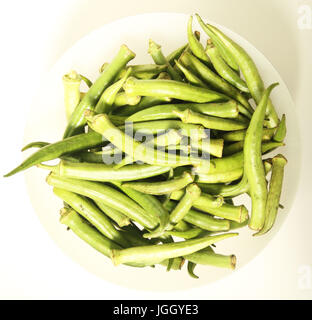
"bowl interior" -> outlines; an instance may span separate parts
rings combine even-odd
[[[93,80],[97,78],[100,66],[105,62],[109,62],[118,50],[120,45],[124,43],[137,54],[134,63],[152,63],[147,51],[149,37],[162,45],[165,55],[187,42],[186,30],[188,15],[168,13],[156,13],[139,15],[125,18],[103,26],[81,39],[60,58],[48,74],[30,110],[25,133],[25,143],[32,141],[44,141],[53,142],[61,139],[66,123],[63,101],[62,75],[73,69]],[[42,224],[60,248],[69,256],[87,270],[106,280],[125,286],[137,289],[152,290],[180,290],[210,283],[233,273],[233,271],[211,267],[197,266],[196,272],[200,277],[200,282],[187,276],[186,266],[179,272],[166,272],[164,267],[138,269],[122,266],[114,267],[111,262],[79,239],[63,225],[59,223],[59,211],[62,206],[62,202],[54,196],[51,189],[45,182],[47,172],[33,168],[25,172],[27,188],[33,205]],[[240,231],[240,236],[217,244],[216,252],[224,254],[230,254],[234,253],[237,257],[237,268],[236,272],[250,261],[266,246],[278,231],[291,210],[291,206],[296,193],[299,177],[298,171],[295,166],[300,156],[300,139],[296,111],[287,87],[277,72],[268,60],[259,51],[243,38],[231,31],[215,24],[246,49],[256,63],[264,80],[266,85],[275,82],[281,83],[271,95],[279,115],[286,114],[287,118],[288,133],[285,147],[281,148],[276,153],[281,152],[288,158],[284,187],[281,201],[285,208],[279,213],[275,227],[269,234],[261,237],[252,237],[252,233],[246,228]],[[237,203],[242,202],[250,209],[249,199],[241,196]],[[207,38],[201,31],[203,42]],[[200,30],[197,24],[196,29]]]

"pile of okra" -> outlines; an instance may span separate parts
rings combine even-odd
[[[196,264],[235,269],[236,255],[225,255],[216,251],[215,242],[239,235],[234,230],[245,227],[256,231],[253,235],[264,235],[273,227],[279,207],[285,165],[287,161],[281,153],[270,158],[265,158],[266,154],[282,146],[286,133],[285,114],[280,119],[269,96],[276,84],[265,87],[255,63],[244,49],[216,27],[205,22],[196,14],[199,24],[208,37],[207,43],[202,44],[199,31],[193,31],[193,16],[186,25],[188,42],[168,55],[164,54],[160,45],[149,39],[148,52],[154,63],[142,65],[128,64],[136,56],[126,45],[122,45],[112,61],[101,66],[98,78],[93,82],[74,70],[63,76],[65,109],[68,123],[62,140],[54,143],[33,142],[21,149],[39,148],[19,166],[5,176],[9,176],[33,166],[50,170],[46,182],[53,187],[54,194],[62,200],[64,205],[60,212],[60,221],[92,247],[111,259],[114,265],[123,264],[134,267],[162,265],[169,269],[180,270],[186,260],[189,274],[197,279],[194,270]],[[243,205],[234,204],[233,198],[247,193],[251,200],[251,212]],[[88,86],[87,92],[80,92],[81,81]],[[58,158],[59,162],[55,166],[44,162]]]

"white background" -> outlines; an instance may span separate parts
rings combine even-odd
[[[301,15],[300,9],[304,5],[312,9],[312,1],[282,0],[191,0],[164,0],[100,1],[95,0],[13,1],[1,1],[0,16],[1,47],[0,51],[1,111],[1,175],[22,159],[19,150],[23,143],[23,135],[29,106],[45,74],[60,56],[79,39],[94,29],[121,17],[147,12],[165,12],[200,13],[240,34],[261,50],[276,68],[288,86],[294,100],[300,121],[303,154],[298,156],[298,175],[301,167],[299,191],[289,217],[281,230],[266,249],[249,264],[225,279],[206,286],[186,291],[157,293],[131,290],[109,283],[90,274],[65,256],[49,237],[41,225],[32,207],[26,192],[23,174],[7,179],[0,178],[1,197],[0,244],[0,298],[35,299],[79,299],[190,299],[236,299],[271,298],[312,299],[312,244],[311,227],[312,221],[311,204],[311,141],[310,137],[311,121],[312,28],[305,30],[298,27],[298,19]]]

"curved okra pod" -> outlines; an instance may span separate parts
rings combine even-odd
[[[182,46],[173,51],[167,56],[166,55],[166,59],[173,67],[175,60],[178,60],[181,55],[184,51],[188,45],[189,44],[186,44]]]
[[[190,254],[205,248],[213,243],[238,235],[237,233],[229,233],[227,234],[223,234],[210,237],[205,237],[193,240],[188,240],[184,241],[158,245],[146,246],[131,248],[120,250],[112,250],[112,255],[111,257],[115,265],[118,265],[122,263],[131,263],[133,262],[144,265],[152,265],[160,262],[167,259],[178,257]]]
[[[223,156],[229,156],[234,154],[243,150],[244,143],[243,139],[242,141],[235,142],[225,146],[223,152]]]
[[[4,176],[6,177],[10,176],[33,166],[45,161],[47,161],[55,159],[69,153],[72,153],[89,148],[100,146],[103,142],[102,136],[94,132],[89,132],[91,133],[82,134],[72,137],[70,137],[52,144],[43,147],[37,151],[26,159],[17,167]]]
[[[156,105],[165,104],[170,103],[171,99],[172,98],[164,97],[143,96],[138,104],[136,105],[123,106],[122,108],[118,108],[116,111],[117,114],[121,116],[129,116],[135,113]],[[136,97],[131,95],[129,98]],[[128,96],[125,92],[124,93]],[[114,109],[113,112],[114,114]]]
[[[248,210],[243,206],[234,206],[223,202],[223,198],[218,197],[218,198],[213,197],[208,194],[202,193],[200,197],[194,202],[193,207],[200,210],[214,215],[226,219],[236,221],[240,223],[245,221],[248,217]],[[171,194],[170,198],[174,200],[179,200],[184,195],[179,191]]]
[[[117,243],[123,247],[127,247],[127,241],[125,240],[120,232],[116,230],[110,220],[89,200],[79,195],[66,190],[57,188],[53,188],[53,192],[87,220],[100,232],[105,236],[111,240]]]
[[[122,213],[110,207],[99,201],[95,201],[96,205],[100,208],[103,213],[104,213],[109,217],[115,222],[116,222],[118,226],[122,228],[123,227],[129,225],[131,222],[129,218],[130,217],[128,217]]]
[[[93,84],[91,80],[81,74],[79,74],[79,75],[83,81],[84,81],[88,88],[90,88]]]
[[[133,182],[123,183],[122,186],[129,188],[148,194],[159,195],[168,194],[178,190],[182,189],[194,181],[193,177],[189,172],[185,172],[182,176],[167,181],[157,182]]]
[[[175,65],[184,75],[187,81],[191,84],[195,86],[197,86],[201,87],[206,88],[207,86],[202,80],[193,73],[192,72],[192,71],[186,68],[180,63],[176,60],[175,61]]]
[[[227,132],[222,135],[222,139],[224,139],[224,141],[242,141],[245,139],[246,133],[247,130],[245,129],[241,130],[239,130],[231,132]],[[277,128],[263,128],[262,140],[264,141],[271,140],[275,133]],[[278,141],[281,142],[283,141]]]
[[[111,107],[113,106],[116,96],[123,86],[130,74],[132,69],[130,68],[129,68],[124,75],[120,80],[111,85],[106,89],[104,91],[97,103],[95,107],[95,112],[98,113],[108,113],[111,111]]]
[[[188,274],[193,278],[197,279],[199,278],[194,272],[195,266],[196,268],[196,263],[194,263],[190,261],[188,261],[187,268]]]
[[[182,82],[171,80],[161,80],[157,79],[153,80],[138,80],[134,78],[130,77],[126,82],[124,86],[125,92],[129,95],[154,96],[161,97],[167,97],[182,100],[200,103],[210,102],[215,101],[221,101],[228,100],[228,97],[220,93],[204,88],[193,86]]]
[[[233,119],[227,119],[216,117],[201,114],[190,110],[191,109],[187,109],[183,111],[175,110],[172,112],[178,117],[185,123],[199,124],[204,126],[206,128],[218,130],[228,131],[239,130],[247,127],[249,125]]]
[[[151,79],[156,77],[162,72],[168,71],[167,70],[167,64],[157,65],[159,64],[146,64],[142,65],[130,65],[125,69],[122,70],[119,74],[117,78],[122,78],[130,67],[131,71],[130,76],[132,76],[139,79]]]
[[[182,80],[179,74],[177,73],[166,59],[161,50],[161,46],[157,44],[151,39],[149,41],[149,47],[148,52],[152,57],[155,63],[155,64],[159,65],[163,65],[163,64],[167,65],[167,70],[171,78],[177,81],[182,81]]]
[[[206,231],[203,230],[199,228],[193,227],[195,228],[191,228],[185,231],[174,231],[176,230],[166,231],[165,233],[166,235],[170,235],[170,236],[182,238],[187,239],[197,238],[197,237],[202,235],[205,234]]]
[[[228,183],[236,180],[242,177],[243,173],[243,167],[239,167],[241,168],[237,168],[230,171],[223,172],[207,173],[199,171],[194,170],[193,173],[196,174],[196,178],[197,182],[209,184],[210,183]]]
[[[206,52],[208,55],[213,65],[213,66],[220,76],[231,84],[239,90],[243,92],[249,92],[248,86],[247,85],[243,79],[241,79],[239,75],[232,69],[231,69],[223,59],[218,50],[212,43],[208,41],[208,46],[207,44]]]
[[[96,250],[110,258],[112,253],[112,249],[121,249],[121,247],[117,244],[104,236],[94,228],[76,212],[72,209],[64,208],[61,211],[61,215],[60,222],[64,224],[73,231],[76,235],[87,243]],[[134,267],[144,267],[144,265],[140,265],[135,262],[133,263],[126,264]]]
[[[61,160],[59,164],[55,166],[45,166],[41,165],[39,166],[45,169],[48,169],[64,178],[68,178],[80,180],[101,181],[129,181],[142,179],[160,175],[167,172],[171,169],[170,167],[158,166],[154,166],[143,164],[135,164],[126,166],[117,170],[115,169],[115,165],[109,165],[102,163],[80,163],[72,162]]]
[[[236,118],[238,115],[238,111],[237,102],[232,100],[227,102],[221,103],[206,103],[198,104],[194,103],[184,104],[168,104],[158,105],[144,109],[144,110],[137,112],[128,117],[126,121],[138,122],[155,120],[170,119],[179,118],[172,112],[177,109],[182,111],[188,109],[192,110],[192,111],[212,116],[224,118]]]
[[[80,101],[80,94],[81,76],[75,71],[73,70],[67,74],[64,75],[62,79],[63,80],[64,96],[64,103],[66,115],[67,120],[68,120]]]
[[[194,34],[192,30],[193,16],[190,16],[187,27],[187,32],[189,47],[193,54],[198,58],[206,63],[211,66],[211,61],[208,55],[207,55],[203,46],[198,39]]]
[[[204,166],[209,166],[209,162],[208,160],[195,157],[191,157],[181,156],[164,152],[160,150],[157,150],[135,140],[131,137],[123,132],[112,124],[107,115],[98,115],[94,117],[90,116],[86,113],[86,117],[88,118],[88,123],[91,128],[97,132],[100,133],[108,140],[118,148],[123,151],[127,154],[133,157],[133,159],[142,161],[148,164],[151,164],[163,166],[179,166],[195,164],[201,164]]]
[[[84,111],[87,109],[94,109],[100,97],[105,89],[111,84],[118,72],[124,68],[127,63],[135,57],[135,54],[124,45],[122,45],[118,53],[111,63],[107,66],[98,79],[96,80],[80,102],[72,114],[70,118],[66,129],[63,138],[66,138],[81,132],[83,130],[86,120],[84,117]]]
[[[242,169],[244,165],[244,153],[245,152],[241,151],[232,155],[218,159],[213,159],[213,162],[209,168],[209,169],[205,168],[201,168],[200,166],[194,168],[194,173],[207,174],[227,173],[237,169]],[[274,142],[268,141],[270,142],[266,142],[262,143],[261,147],[262,151],[262,155],[276,148],[277,147],[285,145],[282,143]]]
[[[156,229],[149,233],[143,235],[143,237],[150,238],[154,238],[160,235],[163,231],[169,220],[169,214],[162,205],[157,198],[151,195],[145,194],[130,188],[124,186],[120,183],[113,183],[121,190],[133,200],[139,204],[146,212],[148,212],[155,217],[158,217],[159,221],[159,225]]]
[[[241,180],[236,184],[212,184],[206,183],[208,184],[203,184],[199,183],[200,188],[205,192],[210,194],[223,196],[224,197],[234,197],[244,193],[248,193],[249,191],[249,186],[248,181],[246,175],[243,175]],[[264,164],[265,172],[266,174],[270,171],[272,166],[270,162],[271,161],[266,160],[262,163]]]
[[[231,52],[240,68],[244,76],[246,82],[248,86],[250,92],[252,96],[255,100],[258,105],[262,98],[265,89],[263,81],[256,66],[254,62],[245,50],[240,46],[215,27],[209,24],[205,24],[205,32],[207,29],[216,36],[227,50]],[[267,113],[269,121],[268,124],[269,127],[276,127],[279,122],[277,114],[271,101],[269,100],[267,107]]]
[[[110,257],[112,248],[113,250],[121,247],[114,242],[105,237],[88,223],[73,209],[63,208],[61,211],[61,215],[60,222],[64,224],[69,227],[72,231],[89,244],[94,248],[106,256]]]
[[[205,82],[211,86],[212,88],[221,92],[225,95],[239,102],[244,108],[240,108],[240,112],[249,117],[250,117],[253,112],[253,110],[248,101],[239,90],[234,87],[219,76],[210,69],[203,63],[189,52],[185,52],[180,58],[181,62],[186,66],[191,65]]]
[[[197,264],[206,265],[224,268],[235,269],[236,265],[236,256],[234,255],[224,255],[218,254],[213,251],[211,247],[208,247],[208,248],[201,250],[189,255],[184,256],[185,259],[192,262]]]
[[[256,230],[260,230],[263,226],[265,218],[265,206],[267,198],[267,188],[264,169],[262,161],[261,146],[263,131],[263,124],[265,116],[265,113],[268,102],[269,96],[271,92],[277,84],[273,84],[269,88],[265,90],[263,96],[254,113],[247,130],[244,142],[244,174],[246,174],[250,187],[250,194],[252,202],[252,210],[249,225],[250,228]]]
[[[212,196],[208,194],[204,194],[202,193],[200,198],[198,199],[197,199],[196,203],[201,205],[202,206],[206,205],[207,207],[214,208],[218,208],[222,206],[224,202],[224,201],[223,197],[218,197]],[[171,193],[170,198],[170,199],[175,200],[179,200],[183,197],[184,193],[182,190],[181,190]],[[173,208],[169,206],[171,205],[172,206],[172,203],[168,205],[171,211]]]
[[[137,122],[133,123],[133,129],[136,133],[147,134],[147,135],[152,134],[157,134],[171,129],[174,130],[179,130],[180,133],[185,136],[191,136],[195,135],[199,138],[206,138],[207,136],[206,132],[204,127],[200,125],[184,123],[179,120],[154,120],[156,121],[151,121]],[[119,129],[125,129],[125,126],[120,126]]]
[[[273,137],[273,140],[279,142],[283,142],[285,138],[286,134],[286,118],[284,113],[279,124]]]
[[[210,31],[210,30],[203,21],[198,14],[195,14],[200,25],[205,32],[212,40],[214,44],[218,49],[219,50],[222,57],[231,68],[237,72],[240,72],[239,67],[232,53],[219,39],[214,33]]]
[[[150,229],[154,229],[158,225],[158,221],[157,217],[153,217],[139,206],[132,200],[128,197],[113,188],[101,183],[79,180],[60,177],[54,174],[50,174],[47,178],[47,183],[52,186],[70,191],[87,197],[93,200],[102,202],[110,207],[119,211],[127,216],[131,219],[139,223],[145,227]]]
[[[272,158],[272,177],[271,175],[269,190],[266,204],[265,213],[265,221],[263,226],[261,230],[253,235],[262,235],[268,232],[273,226],[276,219],[277,214],[281,195],[282,187],[284,172],[284,168],[287,163],[286,158],[280,154]]]
[[[22,152],[27,150],[31,148],[41,148],[46,146],[50,144],[51,143],[46,142],[36,141],[37,142],[32,142],[24,146],[21,150]]]
[[[186,188],[185,193],[176,206],[171,212],[169,216],[169,220],[172,227],[173,227],[187,215],[193,204],[200,196],[201,192],[201,189],[194,183],[189,185]]]
[[[114,102],[114,106],[115,108],[119,107],[128,106],[134,106],[140,103],[141,99],[141,97],[139,96],[129,96],[124,92],[118,92],[116,96]]]
[[[209,214],[201,212],[192,209],[184,216],[183,220],[176,224],[174,230],[185,232],[191,229],[184,227],[181,231],[181,222],[186,222],[194,226],[203,230],[213,232],[228,231],[230,228],[230,221],[223,219],[215,218]],[[176,205],[174,201],[170,201],[164,206],[169,210],[173,210]],[[179,200],[180,198],[176,197],[176,195],[173,195],[173,199]],[[203,202],[202,200],[197,203]]]

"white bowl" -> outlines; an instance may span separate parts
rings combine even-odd
[[[279,115],[286,114],[287,118],[288,135],[286,141],[287,145],[276,152],[281,152],[287,157],[289,162],[286,168],[286,173],[281,203],[286,207],[280,211],[274,229],[267,235],[260,237],[252,237],[252,232],[245,228],[239,231],[240,236],[217,244],[216,252],[226,254],[237,254],[237,269],[234,271],[205,266],[197,266],[196,273],[200,276],[200,280],[196,280],[188,276],[185,265],[182,271],[176,271],[166,272],[164,267],[138,269],[122,266],[114,267],[110,261],[78,238],[63,225],[59,223],[59,212],[63,202],[54,196],[51,189],[45,182],[46,172],[34,168],[27,170],[25,174],[27,186],[32,203],[42,224],[60,248],[69,256],[87,270],[106,280],[125,286],[138,289],[153,290],[179,290],[206,284],[235,273],[255,257],[266,246],[281,227],[290,210],[297,189],[299,174],[296,164],[300,162],[300,140],[297,117],[292,99],[284,82],[269,61],[260,52],[244,39],[230,30],[211,22],[219,27],[247,50],[257,64],[266,85],[276,82],[281,84],[273,91],[272,98]],[[71,48],[58,60],[42,84],[42,87],[31,109],[25,132],[25,143],[38,140],[51,142],[60,140],[66,125],[65,113],[63,105],[62,75],[73,69],[93,80],[98,76],[100,65],[111,60],[118,50],[121,44],[125,43],[137,54],[134,63],[148,63],[152,61],[147,53],[148,39],[151,38],[162,45],[165,55],[187,42],[186,29],[189,16],[184,14],[164,13],[154,13],[134,16],[121,19],[106,25],[84,37]],[[249,207],[249,198],[243,197],[240,201]],[[202,30],[202,39],[207,38]],[[201,30],[197,24],[196,29]]]

